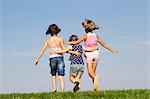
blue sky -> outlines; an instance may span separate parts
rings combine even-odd
[[[112,53],[105,48],[101,47],[100,52],[100,61],[97,67],[97,73],[101,78],[100,80],[101,90],[118,89],[146,89],[150,88],[149,81],[150,81],[149,70],[150,70],[148,60],[149,60],[148,55],[149,54],[148,49],[150,46],[150,41],[148,35],[149,27],[148,10],[149,12],[148,0],[81,0],[60,0],[62,1],[54,0],[1,0],[0,34],[1,38],[0,65],[0,86],[0,93],[25,92],[37,92],[50,91],[52,90],[51,77],[49,73],[48,48],[42,57],[38,66],[34,66],[34,62],[39,52],[43,45],[44,40],[50,37],[46,36],[45,33],[49,25],[49,24],[56,23],[62,30],[58,36],[63,36],[66,41],[69,39],[70,35],[75,34],[80,37],[85,34],[84,30],[81,23],[85,18],[91,19],[103,27],[95,32],[100,38],[110,46],[119,50],[119,53]],[[69,56],[68,54],[64,54],[66,67],[65,86],[66,84],[65,91],[72,91],[73,85],[69,81],[69,68],[70,64],[68,60]],[[92,82],[90,78],[87,73],[86,66],[82,80],[82,86],[84,91],[92,90]],[[58,91],[59,89],[59,80],[58,82]]]

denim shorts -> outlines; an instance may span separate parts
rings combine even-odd
[[[82,76],[84,69],[84,65],[80,64],[72,64],[70,67],[70,74],[77,76],[79,72]]]
[[[65,74],[65,66],[64,62],[63,57],[52,57],[54,58],[49,58],[50,63],[49,63],[51,70],[51,72],[52,76],[56,75],[56,73],[60,76],[64,76]]]

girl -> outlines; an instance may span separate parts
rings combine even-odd
[[[99,59],[99,53],[97,43],[98,42],[104,47],[112,52],[119,52],[116,50],[111,48],[105,43],[94,33],[93,34],[93,30],[99,29],[99,27],[91,20],[86,19],[83,23],[82,21],[82,24],[85,29],[86,34],[81,37],[82,38],[76,41],[68,42],[66,43],[71,44],[77,44],[83,41],[85,41],[85,46],[83,46],[83,50],[85,50],[86,59],[87,63],[87,67],[89,76],[91,77],[93,82],[94,90],[97,91],[99,87],[98,79],[99,79],[98,75],[96,73],[96,69]],[[88,51],[87,49],[88,47]],[[90,52],[89,50],[90,48]]]
[[[64,90],[64,80],[65,70],[65,66],[62,54],[51,54],[49,57],[49,59],[50,63],[49,63],[51,71],[52,79],[53,91],[55,92],[57,91],[56,86],[56,74],[57,72],[60,82],[60,86],[62,93]],[[45,41],[44,45],[39,54],[34,64],[37,65],[37,64],[39,61],[39,60],[43,54],[45,52],[46,48],[50,48],[50,50],[61,50],[65,48],[64,45],[64,40],[61,38],[57,37],[57,34],[62,30],[55,24],[51,24],[48,29],[46,33],[46,35],[50,34],[51,36],[50,38]]]
[[[72,45],[63,50],[59,51],[51,51],[54,53],[62,53],[69,52],[70,54],[70,59],[68,60],[71,60],[70,73],[70,81],[76,85],[74,87],[73,90],[75,92],[79,90],[81,90],[81,82],[80,80],[84,70],[84,63],[82,57],[83,50],[82,52],[82,46],[77,44],[72,44]],[[75,35],[72,35],[69,40],[70,41],[77,41],[78,39],[79,38]]]

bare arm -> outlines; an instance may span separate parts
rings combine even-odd
[[[60,51],[57,51],[53,50],[52,53],[58,53],[59,54],[67,52],[74,54],[78,56],[81,54],[77,51],[71,51],[71,48],[69,47],[67,48],[66,48]]]
[[[80,39],[76,41],[66,42],[68,44],[78,44],[84,40],[86,40],[86,33],[85,35],[80,38]]]
[[[97,36],[97,39],[100,44],[107,49],[112,52],[118,52],[118,50],[113,49],[110,47],[105,43]]]
[[[68,48],[70,47],[66,48],[60,51],[55,51],[55,53],[60,53],[58,54],[64,53],[72,49]]]
[[[34,64],[37,65],[39,60],[45,51],[47,47],[47,42],[45,42],[43,47],[40,52]]]
[[[78,56],[81,54],[79,51],[67,51],[70,53],[74,54]]]

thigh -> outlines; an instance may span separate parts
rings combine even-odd
[[[49,61],[50,61],[49,65],[51,70],[51,74],[54,75],[56,74],[57,70],[57,62],[55,58],[50,58]]]
[[[78,66],[76,64],[72,64],[70,67],[70,74],[76,76],[79,70],[78,71]]]
[[[96,54],[94,55],[93,56],[93,63],[97,64],[99,61],[99,56],[100,55]]]
[[[92,56],[91,52],[86,52],[86,63],[89,64],[87,63],[92,63],[94,58],[93,59],[93,54]]]
[[[81,74],[82,75],[84,71],[84,65],[79,64],[79,67],[78,74]]]
[[[98,63],[93,63],[92,66],[94,74],[96,72],[97,64]]]
[[[63,57],[59,57],[57,58],[57,62],[58,74],[60,76],[64,76],[65,74],[65,66],[64,62]]]
[[[98,50],[94,51],[92,57],[93,55],[94,60],[93,58],[93,63],[98,63],[100,54]]]
[[[87,67],[88,73],[93,72],[92,63],[87,63]]]

